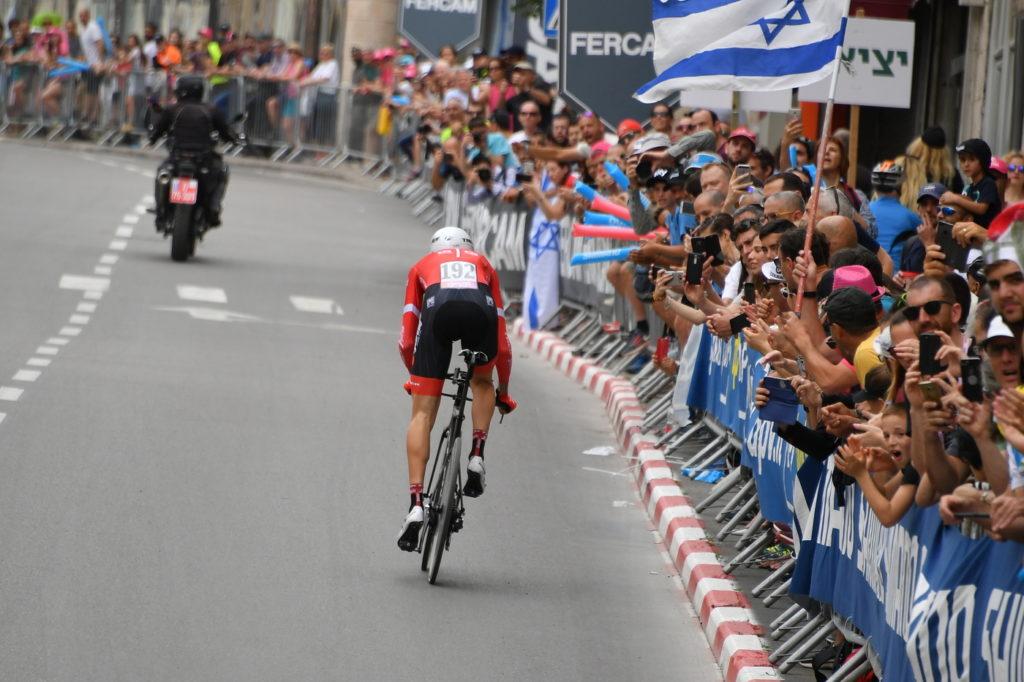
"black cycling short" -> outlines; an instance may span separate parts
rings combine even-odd
[[[488,358],[488,364],[475,368],[475,374],[489,373],[493,370],[498,350],[498,315],[493,298],[479,289],[437,289],[427,291],[423,299],[420,322],[411,371],[412,393],[440,396],[450,363],[453,342],[458,340],[462,348],[484,353]]]

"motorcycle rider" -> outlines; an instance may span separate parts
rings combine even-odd
[[[176,103],[164,111],[152,129],[149,138],[150,145],[166,133],[171,140],[170,153],[158,169],[155,188],[156,226],[158,231],[163,232],[170,217],[169,204],[169,183],[174,171],[175,154],[184,153],[203,155],[202,165],[209,170],[206,178],[201,182],[200,189],[209,228],[221,225],[220,216],[223,198],[228,180],[228,168],[216,151],[212,135],[215,130],[222,140],[238,143],[225,118],[212,104],[201,102],[205,83],[203,77],[196,75],[182,75],[175,86]]]

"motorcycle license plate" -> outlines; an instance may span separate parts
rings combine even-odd
[[[181,177],[172,179],[170,194],[170,202],[177,204],[194,204],[197,202],[198,188],[198,179]]]

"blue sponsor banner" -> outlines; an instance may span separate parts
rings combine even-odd
[[[558,34],[559,0],[544,0],[543,23],[544,35],[549,38],[556,38]]]
[[[794,513],[793,504],[798,462],[796,449],[777,435],[774,422],[759,419],[757,410],[753,406],[743,436],[741,463],[751,468],[756,481],[757,493],[762,514],[766,520],[791,525]],[[759,354],[743,345],[749,357],[747,365],[750,369],[749,382],[755,389],[767,374],[767,370],[757,362]],[[805,413],[802,406],[797,419],[802,423],[806,421]]]
[[[878,521],[855,484],[846,488],[846,505],[838,508],[829,464],[821,469],[808,522],[804,527],[791,592],[831,604],[834,610],[850,619],[866,635],[881,659],[886,680],[968,680],[975,682],[1024,679],[1024,581],[1018,578],[1024,547],[1016,543],[997,543],[988,538],[968,539],[956,528],[943,526],[935,507],[924,509],[913,507],[897,525],[887,529]]]
[[[758,419],[758,413],[754,405],[754,391],[767,372],[757,362],[760,356],[739,337],[724,340],[710,334],[705,328],[700,331],[702,335],[690,388],[688,404],[708,412],[743,441],[742,463],[753,470],[763,515],[769,521],[791,524],[793,519],[793,490],[796,478],[797,461],[795,449],[775,434],[773,423]]]

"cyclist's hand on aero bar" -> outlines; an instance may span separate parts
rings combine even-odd
[[[507,393],[503,394],[496,392],[496,405],[502,415],[508,414],[516,409],[517,405],[516,401]]]

